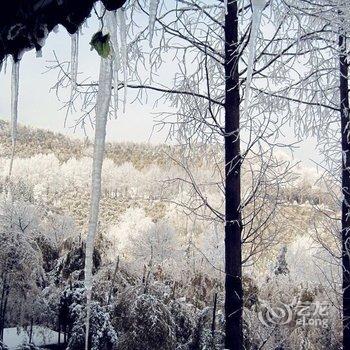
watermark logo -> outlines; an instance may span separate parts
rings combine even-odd
[[[289,304],[280,302],[273,305],[266,302],[263,302],[258,313],[258,317],[261,323],[262,323],[266,326],[277,325],[284,325],[293,324],[302,327],[308,326],[325,328],[328,327],[328,303],[319,301],[309,302],[295,301]]]

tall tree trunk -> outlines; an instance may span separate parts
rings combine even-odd
[[[3,273],[2,278],[3,283],[2,284],[2,289],[0,305],[0,341],[3,341],[3,337],[5,322],[5,317],[7,301],[8,290],[7,285],[7,278],[5,273]]]
[[[4,298],[4,302],[2,312],[1,318],[2,322],[1,331],[1,338],[3,339],[4,330],[5,326],[5,318],[7,309],[7,305],[9,292],[9,288],[7,286]]]
[[[237,1],[229,1],[225,22],[225,76],[226,80],[225,89],[225,180],[225,195],[226,199],[225,214],[225,271],[226,275],[225,280],[225,317],[226,325],[225,348],[232,350],[243,350],[242,313],[243,301],[242,278],[242,268],[241,237],[242,230],[241,207],[241,185],[240,181],[241,171],[240,136],[239,132],[240,124],[240,118],[239,107],[240,103],[238,61],[239,57],[238,46],[238,18]]]
[[[5,282],[3,282],[1,297],[0,304],[0,341],[3,341],[3,333],[4,323],[2,315],[3,313],[3,308],[5,296]]]
[[[340,64],[340,96],[341,118],[341,135],[342,157],[342,192],[343,196],[342,205],[342,261],[343,281],[342,285],[343,289],[343,350],[350,350],[350,258],[349,254],[350,250],[350,170],[350,144],[349,105],[349,89],[348,76],[349,70],[347,61],[346,46],[346,35],[341,33],[339,37],[339,46],[340,54],[339,58]]]

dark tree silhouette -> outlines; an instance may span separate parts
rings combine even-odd
[[[242,254],[241,241],[242,229],[241,206],[241,165],[242,161],[240,151],[240,114],[239,107],[240,103],[238,63],[239,57],[238,30],[238,16],[237,1],[231,1],[227,7],[227,13],[225,19],[225,141],[225,195],[226,199],[225,212],[225,286],[226,290],[225,297],[225,309],[226,327],[225,348],[232,350],[238,350],[243,348],[242,318],[243,297],[242,280]]]
[[[341,144],[343,157],[342,160],[342,192],[343,196],[342,201],[342,259],[343,281],[343,349],[346,350],[350,349],[350,258],[349,254],[350,244],[350,218],[349,214],[350,210],[350,147],[349,102],[349,95],[348,70],[346,36],[342,32],[339,37],[339,47],[340,53],[339,57],[340,65],[340,102],[341,124]]]

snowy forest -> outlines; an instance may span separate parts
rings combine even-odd
[[[9,90],[0,100],[0,111],[0,350],[323,350],[350,350],[350,127],[349,70],[350,2],[343,0],[5,0],[0,13],[0,87]],[[38,93],[37,81],[30,75],[30,91],[25,91],[28,67],[38,63],[50,87],[36,110],[52,119],[52,107],[43,102],[51,96],[57,101],[59,120],[47,128],[37,127],[36,117],[22,106]],[[159,142],[140,141],[129,135],[119,139],[112,131],[127,120],[130,133],[144,132],[136,114],[151,118],[152,134],[161,135]],[[73,131],[73,135],[57,131],[57,124]],[[36,58],[27,66],[25,62],[32,53]],[[69,55],[62,55],[61,47],[68,47]],[[50,45],[58,49],[45,50]]]

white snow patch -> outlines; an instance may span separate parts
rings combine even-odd
[[[4,328],[4,343],[10,350],[14,350],[18,347],[24,344],[28,344],[29,340],[29,328],[27,332],[27,330],[20,328],[13,327],[11,328]],[[48,328],[40,326],[33,326],[32,335],[32,343],[37,346],[41,346],[58,344],[58,332],[53,331]]]

